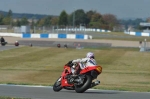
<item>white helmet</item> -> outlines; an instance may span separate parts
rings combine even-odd
[[[87,58],[93,58],[94,60],[94,53],[90,52],[89,51],[86,55]]]

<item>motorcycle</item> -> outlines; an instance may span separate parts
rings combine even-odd
[[[78,93],[82,93],[86,91],[88,89],[100,84],[100,81],[98,80],[93,82],[93,80],[97,78],[97,76],[101,74],[102,72],[102,66],[89,66],[83,69],[80,69],[80,70],[77,76],[75,77],[74,78],[71,71],[71,67],[66,64],[64,67],[64,69],[61,75],[56,81],[53,86],[53,90],[56,92],[58,92],[63,89],[70,90],[74,90]],[[80,67],[79,64],[79,63],[77,64],[78,66],[76,67]]]

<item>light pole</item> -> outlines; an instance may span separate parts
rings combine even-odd
[[[75,28],[75,11],[74,9],[73,18],[73,28]]]
[[[144,41],[144,51],[146,51],[146,38]]]

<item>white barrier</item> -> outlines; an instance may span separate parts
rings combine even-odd
[[[69,39],[75,39],[75,35],[71,34],[68,34],[67,37]]]
[[[18,37],[22,37],[22,34],[14,33],[0,33],[0,36],[9,36]]]
[[[125,32],[127,31],[123,32],[126,34],[138,36],[146,36],[150,37],[150,33],[142,32]]]
[[[50,33],[49,38],[58,38],[58,34],[51,34]]]
[[[135,35],[135,32],[131,32],[128,34],[132,35]]]
[[[41,34],[33,34],[25,33],[27,34],[23,33],[25,34],[11,33],[0,33],[0,36],[10,36],[14,37],[27,38],[55,38],[70,39],[92,39],[92,36],[81,34],[53,34],[55,33],[51,34],[43,34],[45,33]]]
[[[145,36],[149,36],[149,33],[143,33],[140,35]]]
[[[40,38],[40,35],[38,34],[33,34],[32,33],[31,38]]]

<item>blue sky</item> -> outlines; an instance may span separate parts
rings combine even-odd
[[[111,13],[117,16],[117,18],[145,18],[150,17],[150,0],[0,0],[0,10],[7,11],[10,9],[14,12],[17,13],[25,13],[40,14],[55,15],[59,15],[63,9],[64,10],[69,14],[71,13],[76,9],[83,9],[85,12],[91,10],[95,10],[100,13],[103,14]]]

